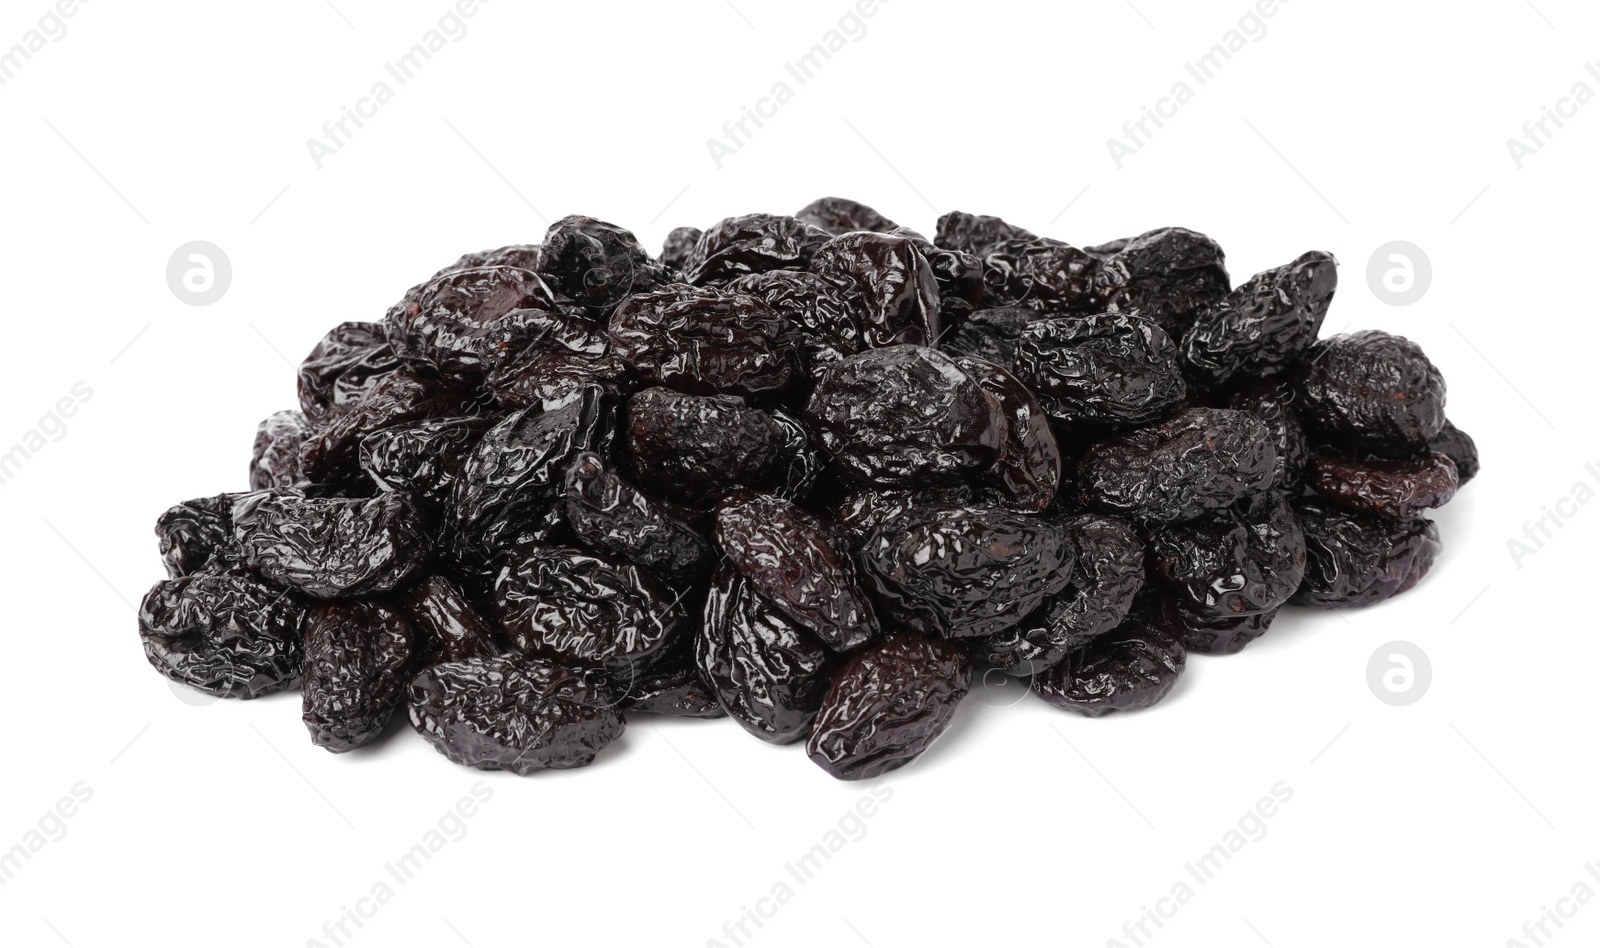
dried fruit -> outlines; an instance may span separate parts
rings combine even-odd
[[[1183,405],[1186,391],[1173,342],[1154,322],[1135,316],[1107,314],[1083,317],[1063,317],[1038,320],[1025,327],[1018,338],[1014,359],[1017,378],[1038,393],[1047,412],[1071,426],[1099,426],[1119,428],[1148,424],[1172,414]]]
[[[1425,510],[1442,506],[1454,496],[1460,484],[1455,462],[1442,453],[1430,452],[1413,459],[1356,459],[1337,457],[1318,457],[1312,461],[1309,473],[1310,486],[1321,496],[1351,510],[1379,515],[1398,520],[1412,519]]]
[[[139,631],[145,654],[154,669],[174,681],[215,696],[249,699],[294,687],[299,681],[302,664],[302,636],[307,614],[303,602],[282,588],[270,586],[239,568],[208,570],[156,583],[141,602],[138,617]]]
[[[415,635],[403,612],[390,603],[374,600],[361,602],[331,602],[318,604],[311,612],[305,627],[305,661],[302,688],[303,706],[302,717],[314,743],[338,754],[376,741],[403,700],[416,646]]]
[[[785,388],[797,372],[787,337],[793,332],[787,322],[759,299],[718,289],[674,284],[628,298],[612,313],[609,332],[613,353],[647,384],[662,385],[693,394],[753,394]]]
[[[1132,619],[1120,627],[1096,640],[1081,653],[1075,653],[1032,681],[1032,688],[1040,697],[1053,706],[1096,718],[1114,711],[1133,711],[1153,706],[1170,692],[1185,668],[1186,658],[1183,643],[1179,637]]]
[[[1229,506],[1249,494],[1263,490],[1270,484],[1276,469],[1276,452],[1270,430],[1252,414],[1227,409],[1188,409],[1167,421],[1092,445],[1081,464],[1081,481],[1086,498],[1092,505],[1142,521],[1172,522],[1192,519]]]
[[[1304,530],[1307,546],[1307,562],[1304,580],[1291,604],[1321,608],[1334,608],[1372,605],[1411,589],[1426,575],[1441,549],[1437,527],[1425,517],[1402,521],[1347,511],[1320,500],[1303,500],[1295,505],[1295,512]]]
[[[1322,340],[1309,349],[1297,380],[1302,417],[1314,433],[1355,448],[1394,457],[1405,457],[1422,450],[1445,427],[1445,384],[1442,376],[1416,344],[1404,338],[1379,331],[1363,331]]]
[[[432,553],[429,531],[414,501],[408,495],[386,494],[370,499],[313,498],[290,492],[253,495],[233,510],[234,533],[246,563],[267,580],[315,598],[356,597],[395,589],[419,573]]]

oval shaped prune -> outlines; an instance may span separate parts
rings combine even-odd
[[[1094,506],[1139,520],[1169,523],[1203,516],[1209,511],[1225,508],[1247,495],[1264,490],[1271,482],[1278,464],[1272,434],[1261,421],[1249,413],[1226,409],[1189,409],[1164,422],[1092,445],[1081,463],[1080,479],[1085,498]]]
[[[1032,680],[1032,690],[1051,705],[1095,718],[1111,712],[1140,710],[1158,702],[1170,692],[1186,666],[1184,644],[1178,637],[1132,619]]]
[[[1443,453],[1430,452],[1413,459],[1355,459],[1336,457],[1318,457],[1312,461],[1309,472],[1310,487],[1319,495],[1339,505],[1358,512],[1375,514],[1397,520],[1412,519],[1426,510],[1442,506],[1453,498],[1459,485],[1459,476],[1455,463]]]
[[[1152,563],[1178,595],[1178,604],[1190,615],[1209,621],[1228,620],[1275,611],[1297,592],[1304,577],[1306,562],[1306,538],[1286,498],[1269,494],[1220,516],[1168,526],[1155,533],[1151,540]]]
[[[778,390],[787,386],[797,371],[788,343],[793,331],[788,322],[758,298],[719,289],[670,284],[659,289],[629,297],[613,311],[608,330],[614,354],[647,384],[665,386],[693,394],[753,394]]]
[[[1319,500],[1303,500],[1295,505],[1295,513],[1303,528],[1307,544],[1307,564],[1303,582],[1291,604],[1321,608],[1334,608],[1375,604],[1411,589],[1427,574],[1441,549],[1437,526],[1425,518],[1401,521],[1347,511]]]
[[[1037,393],[1050,415],[1072,426],[1128,427],[1150,423],[1170,415],[1184,404],[1186,389],[1173,342],[1155,323],[1137,316],[1103,314],[1080,317],[1060,317],[1036,320],[1025,327],[1018,338],[1014,356],[1016,376]]]
[[[802,496],[816,477],[818,462],[811,454],[805,432],[797,421],[778,412],[751,408],[738,396],[692,396],[659,387],[636,393],[628,402],[627,442],[637,483],[652,495],[696,507],[708,506],[740,488],[767,490],[785,496]]]
[[[318,599],[362,596],[394,589],[412,579],[426,564],[433,552],[430,534],[414,501],[406,494],[385,494],[369,499],[315,498],[288,493],[255,496],[235,507],[233,515],[236,538],[250,567],[268,580]]]
[[[415,635],[403,612],[385,601],[321,603],[311,611],[305,626],[305,665],[302,686],[302,718],[315,744],[337,754],[370,744],[380,736],[391,717],[404,701],[406,684],[415,654]]]
[[[280,588],[267,585],[241,568],[216,568],[156,583],[140,603],[138,623],[145,655],[155,669],[173,681],[215,696],[249,699],[295,687],[301,676],[306,607],[298,598]]]
[[[596,550],[643,566],[671,583],[692,584],[709,571],[711,548],[702,536],[667,509],[610,471],[606,462],[598,454],[586,453],[576,456],[567,470],[565,516],[570,530],[581,543]]]
[[[853,232],[835,238],[817,251],[810,264],[811,271],[851,291],[861,301],[863,337],[868,347],[884,347],[904,344],[928,346],[936,344],[940,334],[939,315],[940,303],[939,286],[932,268],[910,238],[867,232]]]
[[[499,362],[505,352],[520,349],[525,340],[524,322],[538,323],[531,314],[556,308],[555,298],[539,275],[529,270],[501,266],[454,271],[435,278],[418,292],[415,298],[398,303],[387,316],[387,337],[396,354],[426,375],[441,377],[449,387],[470,387],[480,383],[487,372]]]
[[[1427,443],[1444,428],[1446,388],[1442,375],[1413,341],[1383,332],[1370,330],[1323,339],[1309,349],[1297,380],[1303,419],[1314,432],[1351,447],[1395,457],[1405,457],[1426,449]]]
[[[1226,386],[1238,377],[1260,378],[1277,374],[1295,364],[1316,338],[1337,288],[1337,262],[1330,253],[1312,251],[1283,266],[1257,274],[1215,306],[1200,313],[1181,344],[1185,366],[1191,376],[1212,387]]]

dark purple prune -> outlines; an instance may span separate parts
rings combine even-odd
[[[671,269],[680,273],[688,268],[695,247],[703,235],[702,229],[688,226],[674,228],[666,237],[660,257],[662,264]]]
[[[158,539],[159,551],[171,579],[194,574],[212,565],[225,566],[237,562],[241,557],[233,530],[232,507],[242,494],[231,493],[185,501],[169,509],[158,517],[154,531]]]
[[[813,376],[819,375],[824,368],[864,349],[860,319],[861,302],[848,290],[814,273],[800,271],[778,270],[741,277],[726,284],[727,292],[747,295],[761,300],[798,331],[806,365]]]
[[[603,315],[631,294],[649,291],[669,280],[666,268],[653,261],[632,232],[613,224],[588,217],[573,215],[552,223],[544,237],[536,270],[560,296]]]
[[[301,409],[309,423],[316,426],[352,407],[376,384],[399,367],[399,359],[389,344],[384,326],[380,323],[344,322],[332,329],[313,349],[298,369],[298,392]]]
[[[830,240],[827,232],[792,217],[759,213],[726,218],[703,233],[685,268],[687,282],[699,286],[772,270],[804,270],[817,250]]]
[[[1479,455],[1474,439],[1447,419],[1438,434],[1429,442],[1428,450],[1446,455],[1454,462],[1457,468],[1459,485],[1464,485],[1478,474],[1480,467]]]
[[[1301,415],[1310,431],[1349,447],[1395,457],[1406,457],[1423,450],[1444,427],[1446,388],[1442,375],[1413,341],[1381,331],[1369,330],[1322,339],[1309,349],[1297,380]]]
[[[823,197],[812,202],[794,214],[796,219],[835,236],[855,231],[870,231],[884,233],[896,230],[898,226],[871,207],[850,199],[838,197]]]
[[[1157,323],[1174,339],[1182,339],[1199,314],[1224,300],[1232,288],[1221,247],[1207,236],[1184,228],[1172,227],[1151,231],[1129,240],[1121,249],[1103,261],[1095,276],[1094,297],[1107,312],[1138,314]]]
[[[412,498],[401,494],[385,494],[369,499],[314,498],[292,493],[249,495],[233,511],[235,537],[249,566],[268,580],[317,599],[357,597],[394,589],[410,580],[426,565],[433,553],[428,527]]]
[[[941,344],[941,349],[953,355],[966,354],[978,357],[1014,372],[1017,345],[1025,328],[1042,317],[1029,307],[1008,306],[978,310]]]
[[[731,496],[717,508],[716,539],[728,561],[750,584],[754,592],[776,606],[834,650],[847,651],[863,646],[877,636],[878,625],[869,600],[857,583],[852,561],[836,552],[822,523],[789,501],[767,494],[752,492]]]
[[[647,572],[631,564],[620,564],[575,550],[559,548],[527,549],[507,563],[495,581],[493,596],[497,621],[514,648],[525,654],[601,667],[611,675],[625,680],[656,658],[684,632],[687,619],[675,595]]]
[[[1240,377],[1257,378],[1275,375],[1297,363],[1318,335],[1337,287],[1337,262],[1329,252],[1312,251],[1283,266],[1263,272],[1233,291],[1220,303],[1200,313],[1182,341],[1182,352],[1189,375],[1211,387],[1225,387]]]
[[[539,259],[540,247],[536,244],[517,244],[464,254],[453,263],[434,274],[434,278],[450,273],[470,269],[505,266],[535,271]]]
[[[152,667],[171,680],[212,695],[248,699],[292,688],[299,682],[302,665],[302,637],[307,611],[301,601],[286,591],[264,583],[241,568],[215,568],[156,583],[141,602],[138,615],[139,631],[145,654]]]
[[[457,417],[425,420],[397,425],[366,435],[360,444],[360,465],[381,491],[412,494],[426,503],[441,507],[447,502],[466,460],[480,439],[493,425],[492,419],[476,417]]]
[[[1293,386],[1282,380],[1267,380],[1236,391],[1228,397],[1226,407],[1249,412],[1263,422],[1271,433],[1277,450],[1277,460],[1272,487],[1293,497],[1300,493],[1305,483],[1306,471],[1311,459],[1311,450],[1298,412],[1294,407],[1296,396]]]
[[[933,271],[940,298],[941,333],[947,333],[950,327],[965,319],[983,304],[985,291],[983,261],[972,254],[939,248],[934,243],[905,227],[899,227],[890,231],[890,235],[910,239],[928,263]]]
[[[940,334],[940,290],[932,268],[910,238],[866,232],[855,232],[836,237],[818,250],[810,263],[810,271],[855,293],[860,301],[864,343],[870,348],[907,344],[929,346],[936,344]]]
[[[1176,346],[1163,330],[1150,320],[1128,315],[1100,314],[1080,317],[1057,317],[1033,321],[1022,330],[1016,345],[1013,368],[1019,380],[1036,392],[1046,411],[1069,426],[1127,427],[1148,424],[1168,416],[1183,406],[1187,388],[1178,364]]]
[[[529,333],[537,330],[539,313],[557,308],[555,298],[537,273],[514,267],[487,267],[446,273],[422,287],[413,298],[404,299],[390,310],[385,320],[389,341],[397,355],[425,376],[441,378],[448,388],[470,388],[481,383],[488,371],[497,365],[507,352],[520,349]]]
[[[958,366],[976,381],[999,405],[1006,423],[999,456],[995,464],[976,476],[975,481],[990,499],[999,504],[1025,512],[1040,512],[1050,504],[1061,481],[1062,459],[1049,419],[1032,393],[1007,371],[995,364],[970,356],[960,356],[955,359]]]
[[[1307,563],[1304,581],[1291,603],[1295,605],[1325,608],[1371,605],[1412,589],[1427,573],[1442,549],[1436,524],[1424,518],[1400,521],[1348,511],[1318,499],[1299,501],[1294,508],[1307,540]]]
[[[1092,296],[1094,279],[1098,269],[1098,263],[1084,251],[1058,241],[1046,241],[1025,251],[1023,258],[1032,287],[1022,301],[1024,305],[1043,314],[1057,314],[1096,308]]]
[[[503,651],[493,627],[467,600],[458,586],[444,576],[430,576],[396,596],[396,602],[404,611],[416,633],[417,667],[498,655]]]
[[[298,411],[279,411],[263,420],[257,428],[249,471],[249,482],[252,490],[294,486],[302,480],[301,457],[304,442],[310,437],[311,430],[303,414]]]
[[[697,667],[728,715],[753,735],[775,744],[792,743],[804,739],[826,692],[833,663],[832,653],[811,633],[762,596],[735,570],[723,569],[714,577],[706,604],[703,624],[694,641]]]
[[[837,780],[868,779],[902,767],[923,754],[947,728],[961,699],[971,690],[972,664],[960,647],[911,635],[901,635],[856,654],[834,675],[805,744],[810,759]]]
[[[403,611],[390,603],[377,601],[321,603],[312,610],[305,625],[305,655],[302,688],[302,717],[314,744],[336,753],[356,749],[376,741],[405,698],[405,691],[416,648],[416,636]]]
[[[918,491],[913,489],[861,490],[849,494],[832,505],[834,532],[854,550],[858,549],[870,534],[884,523],[904,515],[915,508],[940,505],[967,505],[973,500],[973,492],[968,485],[955,485],[951,487]]]
[[[1185,669],[1186,659],[1183,641],[1177,636],[1132,619],[1115,630],[1096,639],[1084,651],[1070,655],[1031,682],[1033,691],[1049,704],[1094,718],[1115,711],[1134,711],[1154,705],[1169,693]]]
[[[1025,257],[1021,254],[991,253],[981,258],[982,276],[984,287],[981,305],[985,308],[1005,308],[1022,305],[1033,290],[1033,279]],[[1042,315],[1035,311],[1035,317]]]
[[[981,640],[975,652],[1009,674],[1025,677],[1041,673],[1095,639],[1122,624],[1145,581],[1145,550],[1138,534],[1128,522],[1104,515],[1086,514],[1069,518],[1061,524],[1076,552],[1068,586],[1047,600],[1015,626]]]
[[[671,583],[690,585],[710,570],[711,550],[705,539],[668,509],[613,473],[605,460],[595,453],[578,454],[568,467],[565,479],[565,517],[573,535],[583,544],[599,552],[638,564]]]
[[[695,655],[699,635],[697,631],[684,637],[659,658],[633,676],[632,682],[622,703],[623,710],[628,714],[639,713],[706,719],[722,718],[727,716],[715,692],[699,671]]]
[[[1042,239],[1027,230],[1010,224],[998,217],[955,211],[943,215],[937,220],[934,242],[940,248],[966,253],[982,258],[994,253],[1014,253],[1039,244]]]
[[[846,359],[823,374],[806,405],[806,419],[818,435],[835,471],[847,480],[867,486],[927,486],[954,482],[967,473],[985,469],[997,460],[1006,423],[1002,411],[981,385],[950,358],[935,350],[910,345],[872,349]]]
[[[1287,499],[1269,493],[1218,516],[1164,527],[1151,537],[1151,563],[1177,596],[1177,603],[1187,614],[1207,621],[1228,620],[1275,611],[1297,592],[1304,577],[1306,566],[1306,539]]]
[[[577,386],[594,382],[615,383],[624,375],[624,364],[612,352],[606,328],[578,314],[566,311],[530,312],[518,315],[521,320],[522,349],[508,353],[486,377],[485,387],[498,405],[511,409],[526,408],[548,399],[559,397]]]
[[[1044,600],[1060,592],[1071,579],[1075,553],[1065,531],[1050,521],[988,506],[938,506],[919,508],[884,522],[867,538],[859,557],[876,599],[894,621],[905,628],[936,638],[986,637],[1003,631],[1034,611]]]
[[[750,408],[737,396],[692,396],[659,387],[634,394],[628,404],[627,443],[637,484],[653,496],[696,507],[706,507],[742,487],[766,490],[791,498],[804,491],[813,477],[806,434],[797,421],[781,414]]]
[[[1276,468],[1276,451],[1270,430],[1252,414],[1228,409],[1193,408],[1156,425],[1096,443],[1089,449],[1080,466],[1080,482],[1087,501],[1096,507],[1138,520],[1166,523],[1193,519],[1229,506],[1245,496],[1265,490],[1270,485]]]
[[[793,330],[787,321],[758,298],[717,289],[670,284],[659,289],[627,298],[612,314],[608,332],[614,354],[647,384],[668,386],[691,394],[753,394],[779,390],[787,386],[798,370],[790,349]]]
[[[1459,485],[1459,475],[1454,462],[1442,453],[1430,452],[1411,459],[1356,459],[1329,456],[1313,458],[1309,471],[1308,484],[1317,494],[1338,505],[1357,512],[1380,515],[1395,520],[1409,520],[1432,508],[1441,507],[1454,497]]]
[[[1276,610],[1231,620],[1206,621],[1185,618],[1182,637],[1187,651],[1204,654],[1236,654],[1267,631],[1280,610]]]
[[[469,405],[461,395],[445,391],[435,382],[402,368],[386,376],[366,392],[359,402],[339,414],[309,437],[302,445],[301,470],[306,479],[317,484],[335,484],[359,477],[359,445],[364,436],[391,426],[429,418],[459,416],[468,413]]]
[[[416,675],[409,688],[409,714],[412,725],[438,751],[454,763],[483,770],[506,771],[523,776],[545,769],[566,769],[589,765],[598,753],[622,735],[624,725],[607,692],[571,669],[549,662],[519,656],[507,655],[438,664]]]
[[[453,553],[458,560],[483,561],[513,547],[519,538],[546,539],[560,520],[566,466],[581,453],[607,449],[612,435],[613,412],[601,387],[586,385],[508,416],[483,435],[459,472],[450,502],[448,519]]]

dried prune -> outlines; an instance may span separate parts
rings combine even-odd
[[[432,505],[441,506],[448,501],[463,466],[479,440],[493,425],[492,419],[477,417],[457,417],[425,420],[397,425],[366,435],[360,444],[360,465],[381,490],[411,494]]]
[[[897,624],[925,635],[950,638],[986,636],[1001,632],[1033,612],[1045,599],[1061,591],[1070,580],[1075,553],[1065,532],[1049,521],[993,507],[976,505],[920,507],[880,525],[867,539],[859,556],[875,597]]]
[[[904,634],[856,654],[834,675],[806,742],[806,752],[813,762],[838,779],[866,779],[900,768],[922,755],[947,728],[961,699],[971,690],[971,664],[964,652],[952,644]]]
[[[728,218],[719,222],[703,233],[684,270],[689,283],[699,286],[771,270],[804,270],[816,251],[830,239],[827,232],[792,217],[757,213]]]
[[[695,647],[699,636],[698,632],[669,649],[665,655],[635,675],[623,703],[625,712],[708,719],[728,716],[715,692],[705,681],[696,664]]]
[[[537,332],[538,313],[557,307],[551,290],[535,272],[513,267],[486,267],[452,272],[436,278],[416,294],[393,307],[386,317],[387,337],[396,354],[424,375],[441,378],[449,388],[475,386],[510,351],[521,349],[529,332]]]
[[[629,297],[612,313],[609,330],[613,353],[647,384],[661,385],[694,394],[752,394],[778,390],[787,386],[798,370],[787,338],[794,332],[786,320],[757,298],[719,289],[670,284],[659,289]]]
[[[600,455],[587,453],[576,456],[568,467],[565,480],[565,518],[575,538],[592,549],[640,565],[671,583],[691,584],[708,572],[712,553],[707,540],[668,509],[613,473]]]
[[[1301,500],[1294,507],[1307,541],[1307,564],[1303,583],[1291,602],[1295,605],[1325,608],[1371,605],[1412,589],[1428,572],[1441,549],[1437,526],[1425,517],[1402,521],[1348,511],[1321,500]]]
[[[998,403],[1006,423],[996,463],[977,476],[977,482],[985,492],[986,498],[1021,511],[1037,512],[1046,508],[1054,497],[1061,480],[1062,458],[1049,419],[1030,391],[1001,366],[970,356],[959,356],[955,361],[960,368],[975,380]]]
[[[855,232],[836,237],[818,250],[810,263],[810,271],[854,292],[860,301],[863,338],[868,347],[883,347],[903,344],[932,346],[940,336],[939,312],[941,305],[939,286],[931,266],[910,238],[866,232]]]
[[[1276,467],[1276,451],[1270,430],[1252,414],[1228,409],[1190,408],[1162,423],[1093,444],[1081,464],[1080,479],[1087,501],[1100,508],[1144,521],[1171,522],[1193,519],[1229,506],[1246,495],[1262,491],[1271,483]]]
[[[567,299],[603,315],[632,293],[646,292],[668,281],[666,268],[652,260],[632,232],[613,224],[588,217],[573,215],[552,223],[544,237],[536,269],[555,291]]]
[[[832,653],[811,633],[754,590],[752,584],[733,569],[723,569],[714,577],[705,608],[704,622],[694,642],[697,666],[728,715],[756,737],[780,745],[804,739],[826,692],[833,663]]]
[[[1481,468],[1477,446],[1473,438],[1458,428],[1447,419],[1438,434],[1429,442],[1428,450],[1446,455],[1453,461],[1457,468],[1459,485],[1463,485],[1475,477]]]
[[[1291,496],[1299,494],[1304,484],[1311,453],[1304,427],[1294,406],[1296,395],[1293,386],[1282,380],[1267,380],[1246,387],[1230,394],[1226,407],[1250,412],[1266,425],[1273,438],[1277,453],[1277,459],[1272,487]]]
[[[934,243],[941,248],[968,253],[981,258],[994,253],[1013,253],[1038,243],[1041,239],[1027,230],[1008,223],[999,217],[955,211],[944,214],[937,221]]]
[[[701,238],[703,233],[698,227],[684,226],[674,228],[665,239],[660,259],[664,265],[672,270],[681,272],[687,269],[695,247]]]
[[[1222,248],[1207,236],[1184,228],[1172,227],[1151,231],[1132,239],[1103,261],[1095,276],[1094,298],[1109,312],[1135,313],[1155,322],[1174,339],[1181,339],[1201,312],[1225,300],[1231,287]]]
[[[302,718],[315,744],[335,753],[361,748],[377,739],[405,698],[405,691],[415,652],[415,634],[402,611],[390,603],[379,601],[321,603],[312,610],[305,625],[305,660],[302,687]]]
[[[1185,619],[1182,636],[1187,651],[1205,654],[1235,654],[1266,632],[1281,610],[1276,610],[1229,620],[1208,621]]]
[[[300,411],[280,411],[263,420],[258,427],[254,443],[249,473],[249,482],[252,490],[294,486],[302,480],[301,457],[304,442],[312,431]]]
[[[396,596],[396,602],[404,611],[417,635],[415,645],[419,667],[496,655],[502,652],[494,628],[467,600],[458,586],[444,576],[430,576]]]
[[[877,636],[877,622],[868,598],[857,584],[852,561],[835,550],[821,522],[792,503],[771,495],[753,492],[735,495],[718,506],[715,538],[731,565],[749,582],[754,592],[772,603],[830,647],[843,652],[858,648]]]
[[[1131,711],[1146,708],[1160,701],[1171,691],[1186,666],[1184,643],[1176,636],[1132,619],[1115,630],[1100,637],[1081,652],[1071,655],[1049,670],[1032,679],[1032,689],[1049,704],[1094,718],[1115,711]]]
[[[403,494],[384,494],[372,499],[314,498],[289,492],[257,497],[234,508],[234,533],[248,565],[266,579],[315,598],[356,597],[389,590],[406,583],[424,567],[433,553],[429,530],[413,499]]]
[[[1186,372],[1211,387],[1226,386],[1239,377],[1258,378],[1274,375],[1294,365],[1317,337],[1337,287],[1337,261],[1328,252],[1312,251],[1285,265],[1259,274],[1235,290],[1220,303],[1200,313],[1181,343]]]
[[[1177,348],[1165,332],[1153,322],[1136,316],[1103,314],[1081,317],[1061,317],[1038,320],[1025,327],[1018,338],[1014,359],[1016,377],[1036,392],[1049,414],[1071,426],[1127,427],[1151,423],[1172,414],[1183,405],[1186,389],[1177,359]]]
[[[233,528],[232,509],[241,494],[222,494],[216,496],[185,501],[165,511],[157,520],[155,528],[160,554],[170,577],[174,579],[196,573],[212,565],[228,565],[241,559]]]
[[[1164,527],[1151,537],[1152,564],[1177,595],[1178,604],[1186,613],[1207,621],[1227,620],[1274,611],[1296,593],[1304,577],[1306,565],[1306,539],[1287,499],[1270,493],[1217,516]]]
[[[1444,427],[1446,388],[1442,375],[1416,344],[1407,339],[1379,331],[1365,331],[1324,338],[1309,349],[1298,379],[1299,402],[1304,420],[1311,431],[1351,447],[1395,457],[1405,457],[1422,450]]]
[[[605,690],[585,680],[581,674],[552,662],[507,655],[434,665],[419,674],[410,684],[408,701],[411,724],[437,750],[454,763],[479,769],[526,775],[545,769],[564,769],[590,765],[597,754],[621,735],[624,723]]]
[[[742,487],[765,490],[792,497],[803,493],[817,473],[805,458],[808,453],[806,434],[798,422],[780,413],[749,408],[738,396],[692,396],[656,387],[635,394],[628,403],[627,445],[632,458],[635,477],[640,486],[655,496],[693,506],[707,506]]]
[[[1355,459],[1340,457],[1317,457],[1311,463],[1308,480],[1311,487],[1319,495],[1339,505],[1359,512],[1375,514],[1398,520],[1412,519],[1425,510],[1442,506],[1454,496],[1460,484],[1455,462],[1442,453],[1430,452],[1412,459]]]
[[[357,403],[339,414],[309,437],[302,445],[301,471],[304,477],[314,483],[328,484],[347,479],[359,479],[359,445],[364,436],[391,426],[428,418],[453,417],[468,413],[469,404],[461,395],[443,390],[435,381],[423,378],[403,367],[385,376],[368,390]]]
[[[860,315],[861,303],[850,291],[814,273],[788,270],[778,270],[741,277],[726,284],[726,290],[760,299],[799,332],[804,361],[813,377],[827,367],[864,348]]]
[[[1014,372],[1017,345],[1025,328],[1042,317],[1039,313],[1026,307],[1006,306],[978,310],[941,344],[941,349],[952,354],[970,354]]]
[[[529,407],[547,399],[556,398],[581,385],[594,382],[611,383],[621,379],[625,365],[612,352],[605,326],[597,324],[576,313],[559,311],[521,313],[520,335],[524,341],[520,349],[506,354],[485,379],[485,388],[500,406],[513,409]]]
[[[973,492],[967,485],[956,485],[949,487],[919,491],[909,489],[856,491],[841,499],[833,508],[834,529],[853,549],[858,549],[870,534],[881,525],[919,507],[942,505],[965,505],[973,500]]]
[[[211,695],[248,699],[292,688],[299,682],[302,665],[302,640],[307,612],[305,605],[286,590],[268,585],[240,568],[218,568],[157,582],[140,603],[138,625],[144,652],[151,665],[167,678]]]
[[[850,199],[838,197],[823,197],[812,202],[797,212],[794,218],[835,236],[855,231],[870,231],[886,233],[896,230],[898,226],[871,207]]]
[[[935,350],[910,345],[868,350],[841,362],[823,374],[806,405],[806,419],[818,435],[837,474],[858,484],[891,487],[948,483],[992,465],[998,457],[1005,426],[1004,415],[976,379],[967,374],[949,357]]]
[[[298,392],[301,409],[309,423],[317,425],[352,407],[376,384],[399,367],[400,361],[390,346],[383,324],[368,322],[344,322],[333,328],[313,349],[298,369]]]

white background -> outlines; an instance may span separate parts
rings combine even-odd
[[[93,796],[0,890],[6,944],[334,945],[323,933],[481,779],[494,796],[346,945],[707,944],[783,879],[795,890],[745,945],[1106,944],[1184,878],[1196,892],[1146,945],[1502,945],[1570,893],[1600,849],[1593,788],[1594,552],[1600,507],[1566,502],[1595,462],[1594,165],[1600,104],[1585,106],[1518,170],[1505,143],[1587,75],[1599,13],[1580,0],[1289,3],[1203,88],[1183,69],[1240,23],[1247,1],[885,2],[835,58],[718,170],[705,145],[848,12],[847,2],[485,3],[452,41],[319,171],[305,147],[448,11],[448,0],[300,0],[274,4],[93,2],[0,88],[5,353],[0,450],[21,439],[80,381],[93,395],[0,490],[6,628],[0,850],[20,841],[76,783]],[[1479,439],[1486,469],[1438,519],[1448,549],[1423,587],[1364,613],[1290,614],[1239,657],[1195,659],[1173,697],[1153,712],[1091,721],[992,693],[968,699],[938,750],[886,783],[892,795],[808,885],[784,872],[869,791],[827,777],[797,749],[764,746],[728,722],[639,721],[592,769],[521,779],[454,768],[402,726],[379,748],[336,757],[309,745],[294,696],[196,706],[180,701],[141,657],[132,606],[161,572],[150,525],[171,502],[242,487],[255,422],[295,403],[293,366],[332,323],[379,317],[404,289],[468,249],[539,240],[548,220],[577,211],[630,225],[654,249],[670,228],[754,210],[788,212],[827,192],[854,196],[927,233],[945,209],[988,213],[1081,244],[1181,223],[1221,241],[1236,281],[1316,247],[1340,256],[1343,284],[1326,329],[1379,327],[1417,339],[1449,377],[1451,416]],[[214,241],[232,258],[233,286],[214,306],[186,306],[166,285],[167,258],[190,240]],[[1367,659],[1393,639],[1416,643],[1432,658],[1433,686],[1418,704],[1393,709],[1368,691]],[[1418,304],[1386,306],[1364,277],[1373,250],[1399,238],[1426,250],[1435,280]],[[1279,781],[1294,796],[1208,885],[1184,873]],[[1183,78],[1195,96],[1119,170],[1105,142]],[[1574,515],[1541,551],[1515,562],[1506,543],[1557,503]],[[47,0],[5,0],[0,49],[36,27]],[[1600,940],[1600,906],[1574,903],[1555,945]]]

